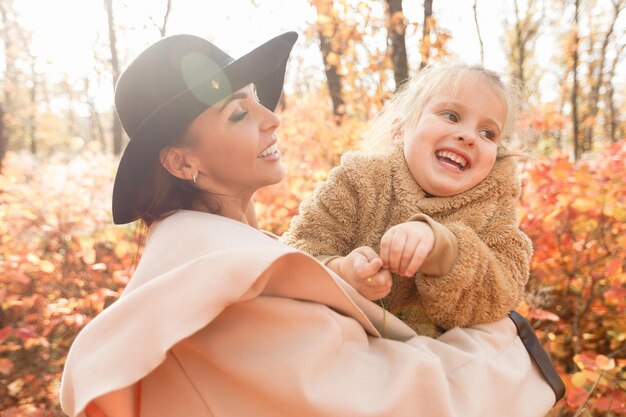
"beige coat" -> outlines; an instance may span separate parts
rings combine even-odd
[[[392,292],[385,300],[385,306],[400,317],[420,334],[436,336],[435,325],[445,328],[464,327],[500,319],[520,304],[528,277],[532,247],[530,240],[518,227],[515,202],[519,195],[520,187],[512,158],[499,159],[488,177],[474,188],[455,196],[442,198],[428,197],[410,175],[401,147],[397,147],[385,155],[367,156],[354,152],[344,155],[341,164],[330,172],[327,181],[316,189],[312,198],[301,205],[299,216],[293,218],[290,228],[281,238],[283,242],[321,258],[336,255],[344,256],[357,247],[369,246],[378,252],[381,237],[391,226],[411,220],[427,221],[435,231],[435,246],[413,280],[393,274]]]
[[[61,384],[61,405],[68,416],[85,416],[85,409],[94,399],[121,389],[114,406],[132,411],[133,384],[141,383],[141,417],[242,417],[246,416],[275,417],[438,416],[488,417],[492,416],[541,417],[551,408],[556,397],[527,355],[510,319],[468,329],[452,329],[439,339],[415,336],[409,327],[364,298],[310,256],[287,247],[244,224],[214,215],[182,211],[151,227],[146,246],[139,265],[122,297],[88,324],[75,339],[67,359]]]

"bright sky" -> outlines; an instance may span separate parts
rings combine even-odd
[[[191,0],[172,0],[173,6],[168,25],[168,34],[191,33],[210,39],[233,56],[239,56],[266,40],[287,30],[295,30],[300,33],[316,18],[315,10],[308,0]],[[94,71],[94,45],[105,46],[108,38],[106,15],[102,0],[14,0],[14,4],[21,14],[23,25],[33,32],[32,50],[39,57],[40,69],[53,79],[53,74],[68,74],[79,79]],[[123,66],[146,46],[159,38],[158,30],[146,17],[151,16],[160,24],[165,8],[166,0],[113,0],[116,14],[116,24],[126,29],[118,31],[118,49],[124,53],[120,58]],[[434,12],[441,26],[451,31],[453,37],[448,46],[450,50],[468,62],[480,62],[480,50],[473,17],[472,1],[464,0],[434,1]],[[502,28],[508,2],[478,1],[478,11],[485,52],[485,65],[491,69],[503,70],[506,62],[503,52]],[[423,1],[406,1],[403,8],[409,21],[422,23]],[[417,35],[408,42],[409,59],[417,60]],[[312,50],[308,58],[321,65],[319,50]],[[101,105],[111,104],[111,95],[99,98]],[[304,48],[304,41],[301,37],[295,49]],[[108,52],[103,49],[96,49],[96,53],[105,56]]]

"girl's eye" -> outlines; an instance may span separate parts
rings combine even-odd
[[[229,117],[229,121],[234,122],[234,123],[242,121],[245,118],[249,112],[247,111],[241,110],[237,110]]]
[[[489,129],[483,129],[479,131],[479,134],[483,137],[491,141],[496,141],[498,136],[493,130]]]
[[[459,117],[457,113],[450,111],[446,111],[441,114],[442,116],[443,117],[455,123],[459,121]]]

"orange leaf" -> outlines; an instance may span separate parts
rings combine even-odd
[[[0,374],[7,375],[10,373],[14,365],[13,363],[10,359],[4,358],[0,358]]]
[[[547,320],[557,322],[561,319],[560,318],[559,316],[551,312],[542,309],[534,308],[530,308],[527,316],[529,319],[542,320]]]

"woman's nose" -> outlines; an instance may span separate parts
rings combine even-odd
[[[270,131],[274,130],[280,126],[281,120],[280,116],[277,114],[261,105],[263,113],[262,117],[263,117],[261,124],[261,131]]]

